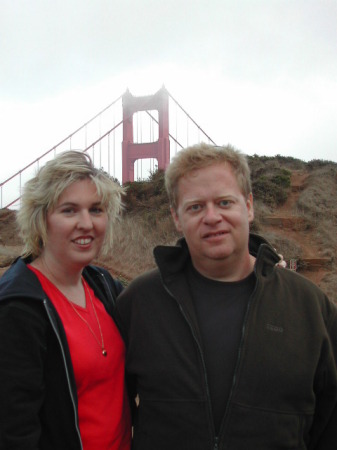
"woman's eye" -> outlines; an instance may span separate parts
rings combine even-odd
[[[68,208],[64,208],[61,212],[65,214],[69,214],[74,213],[75,209],[74,208],[70,208],[70,207]]]
[[[92,207],[90,211],[94,214],[100,214],[104,212],[104,208],[102,207]]]
[[[202,206],[198,204],[194,204],[190,206],[190,210],[193,211],[199,211],[201,207]]]

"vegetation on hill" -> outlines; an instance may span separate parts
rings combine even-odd
[[[251,230],[264,235],[286,260],[297,259],[299,268],[304,270],[307,263],[305,257],[309,247],[311,255],[326,259],[327,265],[324,275],[317,284],[337,303],[337,204],[335,198],[337,187],[337,164],[332,162],[317,160],[308,163],[289,157],[260,157],[255,155],[248,158],[251,171],[254,198],[255,218]],[[123,218],[115,227],[115,240],[112,254],[107,258],[97,261],[109,269],[125,283],[141,273],[155,266],[152,251],[154,246],[162,244],[174,244],[179,236],[174,227],[170,214],[168,200],[164,186],[164,172],[158,171],[151,174],[148,180],[128,183],[124,201],[125,207]],[[13,211],[0,210],[0,244],[6,251],[0,256],[0,266],[8,265],[11,255],[8,245],[17,247],[20,243],[14,223]],[[292,216],[294,224],[290,230],[281,224],[271,229],[266,224],[266,218],[280,213],[293,194],[292,178],[294,173],[305,174],[305,181],[296,194],[296,200],[287,214]]]
[[[312,243],[317,242],[321,256],[331,259],[331,269],[319,284],[329,296],[337,302],[336,254],[337,250],[337,207],[334,198],[337,186],[337,164],[330,162],[314,162],[308,163],[289,157],[260,157],[255,155],[249,158],[254,196],[255,216],[252,231],[263,234],[287,260],[294,259],[301,261],[305,252],[300,242],[288,239],[284,228],[275,233],[268,231],[264,224],[264,218],[277,211],[287,200],[291,192],[291,176],[294,171],[308,172],[305,186],[299,194],[297,202],[292,213],[305,221],[306,231],[298,230],[297,237],[308,231]],[[151,174],[148,180],[128,183],[125,201],[125,212],[123,220],[116,228],[116,237],[112,261],[104,261],[109,266],[118,267],[121,278],[131,279],[144,271],[154,267],[152,252],[154,245],[173,244],[179,236],[174,227],[169,210],[169,205],[164,185],[164,173],[159,171]]]

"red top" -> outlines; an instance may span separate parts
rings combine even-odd
[[[78,398],[78,410],[80,433],[84,450],[130,450],[131,440],[131,424],[129,406],[124,382],[125,356],[125,349],[123,341],[112,318],[106,311],[101,301],[96,298],[93,291],[86,282],[86,307],[82,307],[70,302],[57,288],[51,281],[35,268],[29,265],[29,267],[38,277],[43,289],[54,305],[62,321],[66,334],[74,371]],[[103,356],[101,345],[101,335],[88,293],[89,289],[102,331],[107,356]],[[96,339],[85,322],[80,318],[73,308],[77,311],[80,315],[90,326],[95,335]]]

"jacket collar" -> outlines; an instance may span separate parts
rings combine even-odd
[[[185,269],[187,263],[190,259],[190,255],[185,238],[180,238],[175,246],[157,246],[154,250],[154,256],[159,269],[162,275],[163,279],[168,279]],[[255,269],[256,275],[266,276],[274,269],[275,265],[280,259],[278,255],[266,239],[256,234],[251,233],[249,236],[249,253],[256,258]]]
[[[254,269],[257,276],[267,276],[272,273],[274,269],[280,258],[274,249],[267,240],[260,236],[255,234],[251,233],[249,239],[249,253],[256,258],[255,267]]]
[[[0,280],[0,299],[3,300],[8,298],[24,296],[26,298],[43,298],[45,295],[39,282],[35,274],[27,268],[27,264],[31,261],[28,259],[18,258],[8,270],[3,275]]]
[[[155,260],[164,278],[169,278],[177,273],[181,271],[186,267],[187,263],[190,259],[190,255],[188,247],[185,238],[180,238],[177,242],[175,246],[167,246],[161,245],[154,248],[154,254]]]
[[[34,272],[30,270],[27,266],[31,261],[31,258],[24,258],[19,257],[3,275],[0,280],[0,300],[19,297],[23,297],[27,299],[38,299],[40,300],[46,297],[46,296],[38,279]],[[103,282],[99,272],[94,266],[86,266],[83,272],[83,276],[94,290],[96,296],[101,299],[110,314],[112,314],[112,309],[114,300],[112,297],[112,302],[106,300],[111,297]]]

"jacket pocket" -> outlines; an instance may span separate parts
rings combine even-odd
[[[282,450],[305,450],[308,439],[308,432],[312,423],[313,415],[300,413],[286,412],[255,408],[235,404],[232,408],[230,419],[225,434],[228,438],[228,449],[243,450],[250,448],[262,450],[269,450],[273,449]]]
[[[156,401],[147,399],[140,401],[137,419],[134,426],[134,431],[133,450],[203,450],[212,448],[212,436],[205,401],[201,400],[185,400],[183,399],[179,401],[170,399]]]

